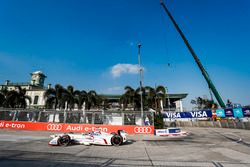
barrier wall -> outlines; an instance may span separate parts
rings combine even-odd
[[[207,127],[224,128],[241,129],[243,129],[250,130],[250,122],[240,122],[230,121],[226,121],[222,120],[224,121],[184,121],[175,121],[175,125],[179,127]],[[165,126],[170,127],[173,122],[165,122]]]
[[[12,121],[0,121],[0,129],[5,129],[26,130],[33,130],[42,131],[63,132],[88,132],[93,131],[97,129],[100,129],[105,132],[109,133],[113,132],[117,132],[117,130],[124,130],[129,134],[154,134],[154,126],[146,126],[126,125],[105,125],[85,124],[74,124],[54,123],[33,122]]]

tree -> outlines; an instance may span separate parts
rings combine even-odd
[[[6,99],[3,93],[1,91],[0,93],[0,107],[4,107],[5,103],[6,103]]]
[[[73,108],[74,110],[75,104],[78,104],[79,104],[79,102],[80,91],[78,90],[74,90],[74,87],[70,85],[66,88],[68,89],[63,89],[62,92],[62,96],[60,102],[62,107],[68,109],[72,110]],[[79,109],[79,105],[78,105],[78,107]]]
[[[125,93],[121,96],[120,103],[122,103],[125,109],[131,103],[134,108],[134,110],[139,110],[141,106],[141,93],[142,93],[143,103],[143,108],[146,109],[152,108],[156,110],[161,108],[161,102],[164,106],[165,105],[166,95],[166,90],[164,86],[159,86],[155,89],[149,86],[142,87],[142,92],[141,92],[140,88],[138,88],[135,90],[131,87],[130,86],[126,86],[125,89]]]
[[[158,112],[154,113],[154,123],[155,129],[160,129],[164,128],[164,124],[163,117],[162,113],[160,111],[156,111]]]
[[[5,88],[1,89],[0,94],[0,107],[8,107],[6,106],[7,104],[6,98],[8,91],[7,87],[3,87]]]
[[[156,93],[155,89],[149,86],[146,86],[145,88],[146,100],[144,104],[147,105],[148,108],[152,108],[155,109],[156,107]]]
[[[87,94],[86,103],[86,107],[89,111],[91,108],[92,107],[97,105],[98,94],[97,96],[97,94],[94,90],[89,91]]]
[[[62,94],[64,90],[64,89],[60,84],[56,84],[55,87],[56,88],[51,88],[46,90],[44,94],[45,102],[45,107],[50,109],[55,108],[53,109],[61,108],[61,104]]]
[[[195,105],[195,108],[199,109],[197,110],[206,109],[211,109],[212,107],[214,108],[218,108],[218,104],[216,103],[212,100],[207,99],[205,98],[197,97],[196,99],[192,99],[191,102],[191,104]]]
[[[86,107],[86,103],[88,98],[88,94],[85,90],[81,90],[83,91],[80,91],[80,93],[78,97],[78,109],[82,109],[82,107],[85,101],[85,105]]]
[[[30,105],[31,101],[31,97],[27,95],[26,94],[26,89],[22,89],[19,85],[18,87],[17,85],[16,90],[12,90],[7,92],[6,97],[6,104],[5,106],[9,108],[9,107],[14,108],[26,108],[27,106],[27,101],[28,101]]]
[[[162,109],[161,107],[161,103],[164,107],[165,106],[166,96],[166,91],[165,87],[160,85],[161,86],[156,87],[156,91],[155,89],[156,93],[156,101],[157,101],[156,105],[156,109]]]
[[[121,96],[120,100],[120,104],[124,105],[123,106],[123,109],[127,108],[129,104],[130,105],[134,108],[134,101],[135,95],[135,91],[132,87],[128,86],[125,86],[124,91],[125,89],[125,93]]]

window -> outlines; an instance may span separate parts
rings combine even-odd
[[[37,104],[38,102],[39,96],[35,96],[34,101],[33,105],[34,104]]]

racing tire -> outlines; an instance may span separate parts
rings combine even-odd
[[[114,135],[111,139],[111,141],[112,145],[117,146],[121,145],[123,143],[122,139],[123,140],[121,136],[117,135]]]
[[[58,145],[61,146],[68,146],[70,144],[71,140],[69,135],[64,135],[58,138]]]

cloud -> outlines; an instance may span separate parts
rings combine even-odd
[[[112,76],[116,78],[116,77],[120,77],[123,74],[138,74],[139,72],[139,66],[136,64],[118,64],[114,65],[111,69],[111,72]]]

